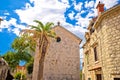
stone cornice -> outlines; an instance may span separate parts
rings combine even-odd
[[[116,5],[118,6],[113,7],[108,10],[104,12],[99,16],[98,17],[94,25],[92,26],[95,28],[97,28],[99,26],[99,22],[100,24],[101,22],[105,16],[109,15],[107,14],[112,14],[114,12],[118,10],[120,10],[120,5]]]

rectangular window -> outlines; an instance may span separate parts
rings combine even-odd
[[[101,74],[97,74],[96,77],[97,79],[95,80],[102,80],[102,78]]]
[[[90,34],[94,33],[95,29],[92,27],[90,30]]]
[[[85,54],[86,63],[89,64],[89,52],[88,50]]]
[[[97,47],[94,47],[94,53],[95,61],[99,60],[98,59],[97,52]]]

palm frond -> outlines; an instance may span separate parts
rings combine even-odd
[[[50,31],[46,34],[50,37],[55,38],[56,37],[56,33],[54,31]]]
[[[38,27],[42,29],[43,30],[44,30],[44,26],[42,22],[38,20],[34,20],[34,22],[38,23]]]
[[[38,26],[30,25],[28,25],[32,28],[30,29],[34,29],[38,31],[42,31],[41,30]]]
[[[51,22],[47,22],[45,26],[45,30],[48,31],[50,30],[52,25],[53,25],[55,24]]]

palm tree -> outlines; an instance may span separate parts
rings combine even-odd
[[[51,30],[51,26],[54,24],[50,22],[47,22],[45,25],[41,22],[37,20],[34,20],[34,22],[35,22],[39,25],[35,26],[31,25],[29,26],[33,29],[32,30],[28,29],[22,31],[24,35],[25,33],[26,35],[26,33],[30,35],[31,36],[32,36],[34,43],[36,40],[36,46],[35,51],[34,62],[33,71],[33,75],[32,80],[43,80],[43,75],[44,61],[47,50],[49,43],[49,37],[55,38],[55,33]]]

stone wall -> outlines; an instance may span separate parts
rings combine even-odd
[[[102,30],[101,31],[102,35],[99,35],[101,36],[103,35],[104,36],[100,38],[103,40],[104,39],[104,41],[102,41],[101,45],[103,46],[101,46],[102,48],[102,54],[103,64],[103,68],[104,80],[109,80],[107,79],[112,80],[114,79],[112,78],[116,75],[119,75],[119,79],[120,77],[120,63],[119,65],[120,61],[120,9],[117,10],[113,12],[112,12],[105,17],[104,18],[101,24],[101,26],[103,26]]]
[[[4,59],[2,58],[0,58],[0,80],[5,80],[7,76],[8,69],[8,65]]]
[[[89,53],[89,64],[87,64],[85,56],[84,58],[84,73],[86,77],[86,79],[84,80],[88,80],[89,76],[92,80],[96,80],[95,73],[96,75],[96,70],[91,70],[89,69],[93,69],[98,66],[102,67],[101,68],[101,70],[100,74],[102,74],[102,80],[113,80],[113,78],[118,77],[116,78],[120,78],[120,8],[119,4],[117,9],[113,8],[113,10],[107,11],[109,12],[103,14],[101,19],[100,17],[98,20],[99,20],[96,26],[95,24],[94,27],[96,27],[95,31],[94,33],[90,35],[90,40],[89,42],[87,41],[84,46],[84,56],[87,54],[85,54],[88,49]],[[99,61],[95,62],[94,57],[94,53],[93,48],[96,44],[97,46],[98,60]]]
[[[79,42],[81,42],[75,39],[73,38],[75,37],[71,36],[71,34],[67,32],[62,28],[58,27],[57,28],[56,26],[55,31],[57,35],[58,36],[62,39],[61,40],[60,42],[56,42],[56,41],[57,40],[53,39],[49,42],[52,44],[50,44],[48,52],[45,60],[44,73],[44,79],[47,80],[79,80],[80,78],[79,79],[80,75],[80,63],[79,48]]]

